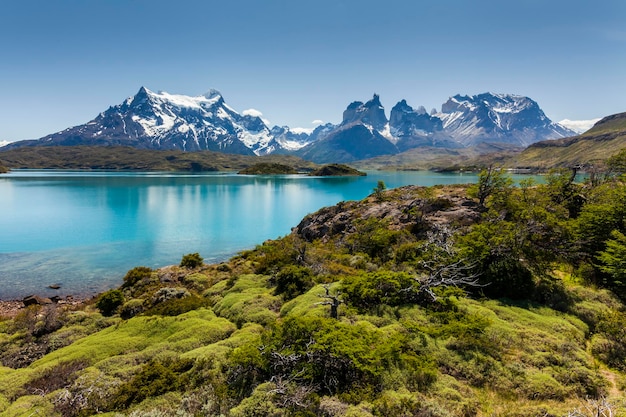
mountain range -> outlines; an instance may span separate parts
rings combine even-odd
[[[101,113],[92,121],[38,139],[9,143],[3,150],[26,146],[61,146],[80,145],[129,146],[142,149],[176,149],[186,151],[207,150],[246,155],[293,154],[318,163],[355,161],[383,155],[392,155],[420,147],[465,148],[485,143],[502,143],[523,147],[542,140],[574,136],[576,132],[551,121],[532,99],[520,95],[487,93],[471,96],[455,95],[443,104],[440,111],[427,112],[423,107],[413,108],[403,99],[393,107],[388,117],[377,93],[368,102],[354,101],[347,106],[340,124],[327,124],[319,126],[310,133],[284,126],[269,127],[259,116],[247,112],[239,113],[227,105],[221,93],[213,89],[201,96],[194,97],[161,92],[155,93],[142,86],[137,94]]]

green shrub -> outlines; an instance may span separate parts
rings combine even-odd
[[[123,287],[131,287],[137,283],[145,278],[149,278],[152,273],[152,269],[148,267],[142,266],[138,266],[128,271],[124,277],[124,282]]]
[[[122,291],[118,289],[113,289],[101,294],[96,302],[96,306],[104,316],[110,316],[115,313],[118,307],[122,305],[124,301],[124,295]]]
[[[253,251],[249,251],[243,254],[244,257],[254,262],[255,273],[260,274],[271,274],[275,273],[283,267],[292,264],[297,263],[302,254],[303,248],[298,247],[295,240],[292,236],[288,236],[279,240],[267,241],[256,247]]]
[[[208,299],[195,295],[191,295],[183,298],[173,298],[158,304],[146,311],[146,315],[176,316],[200,308],[208,306]]]
[[[612,311],[602,315],[600,320],[596,326],[597,335],[592,340],[592,353],[611,366],[622,370],[626,370],[626,328],[623,326],[626,321],[626,314],[622,312],[616,312]]]
[[[178,390],[186,386],[188,379],[185,374],[193,365],[193,360],[173,359],[168,359],[161,361],[155,360],[144,364],[137,374],[129,381],[120,386],[112,404],[112,408],[120,410],[126,408],[134,403],[138,403],[147,398],[161,395],[167,392]]]
[[[275,293],[277,295],[282,295],[286,301],[294,298],[304,293],[313,287],[313,273],[309,268],[293,265],[289,265],[280,270],[272,280],[276,284]]]
[[[363,311],[369,311],[383,304],[387,305],[394,306],[415,302],[419,285],[408,273],[403,272],[382,271],[371,273],[362,273],[358,275],[350,276],[343,279],[341,289],[347,303]]]
[[[203,263],[203,258],[198,254],[200,253],[191,253],[183,256],[179,266],[191,269],[201,266]]]
[[[128,319],[133,317],[141,313],[145,310],[145,300],[141,299],[131,299],[122,305],[120,309],[120,317],[124,319]]]
[[[486,296],[494,298],[529,299],[533,296],[534,284],[532,273],[519,261],[508,257],[496,258],[488,260],[484,267],[482,275],[479,276],[479,281],[482,285],[481,290]]]
[[[355,222],[356,233],[352,234],[349,238],[352,253],[364,253],[368,255],[372,258],[376,258],[384,262],[390,259],[393,254],[393,246],[402,241],[402,238],[406,236],[406,232],[389,229],[387,221],[372,218]]]
[[[191,295],[186,288],[178,287],[163,287],[158,290],[152,297],[152,304],[155,305],[174,299],[180,299],[188,297]]]

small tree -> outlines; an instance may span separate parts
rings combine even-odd
[[[201,266],[203,263],[203,258],[198,254],[200,253],[191,253],[183,256],[181,261],[180,264],[181,267],[185,267],[191,269]]]
[[[382,201],[382,193],[386,188],[384,181],[380,180],[377,182],[377,186],[373,189],[373,193],[377,201]]]
[[[622,298],[626,297],[626,235],[615,229],[611,234],[611,239],[606,241],[606,249],[599,254],[598,258],[602,263],[599,268],[600,270],[608,275],[606,286],[615,291]]]
[[[481,171],[479,175],[478,182],[468,189],[468,194],[472,197],[478,198],[480,207],[484,207],[487,197],[502,197],[506,196],[506,192],[512,187],[512,180],[508,177],[503,169],[496,169],[490,166],[488,168]]]
[[[139,266],[132,269],[127,272],[123,279],[124,281],[123,287],[130,287],[145,278],[149,278],[152,273],[152,269],[148,267],[143,266]]]
[[[334,319],[338,319],[338,309],[340,305],[344,303],[344,301],[338,297],[341,294],[337,293],[336,295],[330,294],[330,285],[326,284],[328,285],[324,285],[325,290],[325,294],[320,296],[320,297],[328,300],[326,301],[319,302],[315,304],[322,305],[330,305],[330,317]]]
[[[113,315],[117,308],[123,304],[124,300],[124,296],[122,291],[118,289],[113,289],[101,294],[96,303],[96,306],[104,316],[109,316]]]

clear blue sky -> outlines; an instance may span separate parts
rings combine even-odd
[[[227,103],[239,112],[254,107],[273,124],[312,128],[312,120],[340,123],[343,110],[353,100],[368,100],[376,92],[387,110],[404,97],[410,105],[438,109],[451,95],[490,92],[527,95],[537,101],[551,119],[589,119],[626,111],[626,0],[516,0],[426,0],[324,0],[310,1],[288,0],[5,0],[0,11],[0,141],[35,138],[92,120],[97,114],[135,94],[141,86],[176,94],[199,95],[213,88],[221,91]]]

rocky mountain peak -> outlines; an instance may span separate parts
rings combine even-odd
[[[343,118],[342,125],[361,123],[369,126],[376,130],[383,130],[388,122],[378,94],[374,94],[372,99],[365,103],[358,101],[352,102],[343,113]]]
[[[419,133],[426,134],[441,130],[442,126],[441,120],[428,114],[422,105],[417,110],[407,104],[406,100],[403,99],[392,108],[389,121],[391,127],[394,133],[399,136],[410,136]]]

